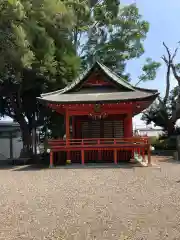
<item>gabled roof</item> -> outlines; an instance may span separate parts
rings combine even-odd
[[[64,94],[55,94],[47,95],[41,99],[52,103],[62,103],[66,104],[71,103],[82,103],[105,102],[113,102],[120,101],[118,102],[127,101],[136,101],[140,100],[141,101],[143,99],[147,101],[154,101],[157,96],[155,93],[155,95],[151,93],[147,93],[140,91],[132,91],[128,92],[114,92],[108,93],[110,92],[102,93],[91,93],[77,94],[79,93],[71,94],[66,93]]]
[[[87,102],[110,101],[120,101],[127,100],[125,101],[131,100],[152,99],[152,101],[156,98],[158,94],[158,90],[154,90],[139,88],[133,86],[108,68],[104,65],[98,62],[96,62],[91,68],[84,72],[75,80],[70,84],[63,89],[52,92],[47,93],[41,95],[40,100],[45,101],[57,103],[66,103]],[[86,81],[92,72],[96,70],[96,69],[100,69],[117,87],[119,87],[116,92],[112,92],[92,93],[82,93],[73,91],[77,87],[82,85],[84,81]],[[122,89],[123,86],[124,92]],[[121,86],[121,91],[120,89]]]
[[[113,72],[107,67],[101,63],[99,63],[98,61],[94,63],[92,67],[85,71],[73,81],[63,89],[62,89],[55,91],[47,93],[41,95],[42,97],[45,96],[53,94],[63,93],[67,93],[68,92],[81,83],[85,80],[96,67],[99,67],[111,80],[117,84],[122,86],[130,90],[135,90],[135,88],[133,86]]]

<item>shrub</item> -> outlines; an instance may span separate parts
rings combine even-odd
[[[152,136],[154,137],[150,137],[149,141],[150,139],[150,144],[152,145],[156,144],[156,143],[158,139],[156,136]]]
[[[151,143],[153,147],[154,145],[156,151],[157,150],[176,150],[176,139],[173,135],[173,137],[171,137],[164,139],[156,139],[156,141],[154,140],[155,141]]]

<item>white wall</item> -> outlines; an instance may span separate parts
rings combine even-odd
[[[153,129],[155,130],[139,130],[139,132],[141,136],[146,135],[149,137],[158,137],[163,134],[163,131],[161,130],[157,130]]]
[[[10,157],[10,142],[9,138],[0,138],[0,160],[5,160]]]
[[[13,156],[14,158],[18,158],[20,155],[21,149],[23,148],[23,144],[21,138],[17,137],[19,138],[13,138]]]
[[[0,159],[1,161],[10,158],[10,139],[8,138],[0,138]],[[18,138],[13,138],[13,156],[14,158],[18,158],[20,155],[21,150],[23,146],[22,141],[18,141],[20,140],[19,136]]]

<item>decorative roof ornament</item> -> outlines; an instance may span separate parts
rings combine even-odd
[[[94,107],[94,112],[96,113],[100,113],[101,111],[101,104],[95,104]]]

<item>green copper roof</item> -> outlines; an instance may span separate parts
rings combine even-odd
[[[119,76],[107,67],[104,65],[98,62],[97,62],[98,64],[104,72],[105,73],[114,81],[123,86],[126,88],[128,88],[130,90],[135,90],[135,88],[125,80]]]
[[[71,90],[79,84],[87,77],[90,72],[92,72],[95,67],[95,66],[99,66],[102,71],[113,81],[118,84],[130,90],[134,91],[136,89],[133,86],[113,72],[107,67],[101,63],[97,62],[92,66],[92,67],[85,71],[73,81],[63,89],[58,90],[53,92],[51,92],[44,94],[40,95],[43,96],[41,97],[53,94],[57,94],[66,93]]]
[[[153,90],[134,87],[129,83],[117,75],[104,65],[98,62],[96,62],[91,68],[84,72],[75,80],[70,84],[63,89],[52,92],[46,93],[47,94],[42,94],[39,100],[47,102],[64,103],[66,104],[70,102],[72,103],[81,102],[98,102],[129,101],[133,101],[140,100],[153,101],[159,94],[157,90]],[[108,91],[103,93],[104,89],[94,89],[97,91],[92,93],[89,89],[88,92],[83,92],[80,88],[85,80],[86,81],[92,72],[96,70],[96,69],[100,69],[110,80],[116,84],[117,88],[114,93],[111,89],[106,90]],[[118,88],[118,86],[123,86],[123,88]],[[78,92],[74,90],[80,89]]]
[[[154,94],[140,91],[131,91],[129,92],[116,92],[96,93],[90,93],[82,94],[84,93],[79,94],[78,92],[74,94],[65,93],[65,94],[58,94],[47,95],[41,98],[40,99],[40,100],[45,101],[52,103],[59,103],[63,104],[74,103],[88,103],[107,102],[114,102],[119,101],[117,102],[128,101],[136,101],[140,100],[141,102],[142,98],[145,101],[153,100],[157,97],[158,93]]]

